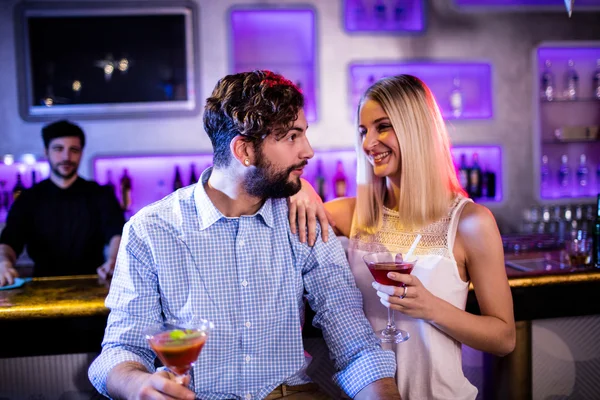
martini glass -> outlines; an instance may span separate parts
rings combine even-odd
[[[410,274],[416,263],[416,259],[406,260],[403,259],[401,253],[380,252],[366,254],[363,259],[373,276],[374,280],[383,285],[402,287],[405,286],[400,282],[394,281],[387,277],[388,272],[394,272],[406,274]],[[395,325],[394,312],[391,308],[388,308],[388,319],[386,328],[376,333],[379,340],[383,343],[400,343],[409,339],[411,334],[400,329]]]
[[[210,332],[214,327],[212,323],[203,319],[198,319],[191,322],[178,323],[169,321],[149,327],[145,332],[145,336],[149,344],[163,364],[166,367],[175,375],[176,383],[183,384],[185,378],[198,358],[201,351],[206,342]]]

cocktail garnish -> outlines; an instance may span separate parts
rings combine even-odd
[[[186,337],[186,333],[181,330],[174,330],[169,333],[171,339],[176,340],[184,339]]]

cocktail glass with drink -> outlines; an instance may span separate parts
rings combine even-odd
[[[366,254],[363,259],[376,282],[385,285],[403,287],[402,283],[390,279],[387,275],[390,271],[404,274],[410,274],[416,264],[416,260],[413,256],[410,260],[403,258],[401,253],[383,252],[375,252]],[[395,326],[394,311],[388,307],[388,319],[386,328],[376,333],[382,343],[400,343],[409,339],[411,335],[407,332],[400,329]]]
[[[166,367],[175,375],[176,382],[183,384],[185,378],[198,358],[201,351],[213,327],[212,323],[203,319],[196,319],[189,322],[178,323],[174,321],[169,321],[149,327],[146,331],[145,336],[149,344],[163,364]]]

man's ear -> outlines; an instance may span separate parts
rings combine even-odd
[[[232,140],[230,144],[230,149],[232,153],[234,158],[243,165],[247,167],[254,164],[255,158],[255,154],[254,147],[253,143],[249,141],[241,135],[236,135]]]

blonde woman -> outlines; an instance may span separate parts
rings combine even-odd
[[[476,399],[477,390],[463,375],[461,359],[461,344],[500,356],[510,353],[515,347],[515,328],[511,293],[506,275],[501,239],[494,217],[488,209],[471,201],[459,185],[451,157],[448,135],[440,111],[429,88],[417,78],[409,75],[401,75],[379,80],[367,90],[359,103],[357,141],[357,197],[337,199],[324,204],[336,233],[349,238],[348,257],[356,282],[362,293],[365,313],[375,331],[385,328],[387,320],[386,306],[396,311],[397,327],[411,333],[410,339],[397,345],[397,383],[403,399]],[[405,284],[406,288],[380,285],[374,282],[362,258],[368,252],[385,250],[405,253],[419,234],[422,238],[414,251],[418,261],[411,275],[388,273],[391,279]],[[305,181],[302,192],[290,200],[290,219],[292,230],[296,231],[296,214],[302,229],[308,213],[314,233],[316,194]],[[475,315],[464,311],[470,282],[474,288],[482,315]],[[312,213],[307,212],[306,205],[312,206]]]

